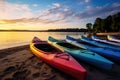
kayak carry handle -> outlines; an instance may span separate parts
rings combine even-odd
[[[69,62],[70,58],[70,55],[61,53],[57,53],[55,57],[59,58],[57,57],[68,60]],[[63,58],[62,56],[67,56],[67,58]]]

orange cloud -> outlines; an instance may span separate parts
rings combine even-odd
[[[1,20],[0,23],[7,24],[13,24],[17,22],[13,20],[12,20]]]

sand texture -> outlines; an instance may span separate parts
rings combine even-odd
[[[39,58],[38,58],[34,55],[32,53],[29,48],[29,45],[25,45],[25,46],[16,47],[2,50],[0,50],[0,80],[75,80],[75,79],[71,77],[71,76],[64,73],[47,64]],[[113,66],[113,70],[109,71],[102,70],[86,63],[84,62],[79,61],[79,62],[87,71],[86,79],[84,80],[120,80],[120,65],[119,63],[115,63],[114,68]]]

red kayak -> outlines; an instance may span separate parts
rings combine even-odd
[[[30,44],[30,48],[33,53],[38,57],[40,58],[47,63],[52,66],[70,75],[74,77],[78,80],[83,80],[85,79],[86,71],[74,58],[67,53],[61,50],[54,47],[45,41],[41,41],[39,38],[35,37],[34,38]]]

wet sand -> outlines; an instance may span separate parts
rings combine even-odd
[[[34,55],[32,53],[29,48],[29,45],[24,45],[26,46],[21,46],[7,49],[1,50],[0,51],[0,80],[75,80],[75,79],[71,77],[71,76],[64,73],[47,64],[39,58],[38,58]],[[108,71],[102,70],[86,63],[81,61],[78,62],[87,70],[87,72],[86,79],[84,80],[120,80],[120,64],[116,62],[112,70],[110,71]]]

